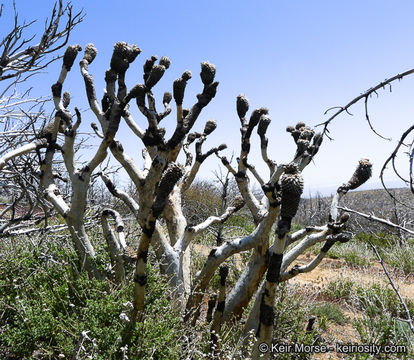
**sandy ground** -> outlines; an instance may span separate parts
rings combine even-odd
[[[347,266],[344,260],[338,259],[324,259],[322,263],[313,271],[305,274],[301,274],[290,281],[292,284],[305,285],[309,286],[315,289],[322,289],[327,283],[336,279],[351,280],[357,285],[368,287],[374,284],[391,287],[386,277],[380,264],[376,263],[369,267],[359,268]],[[336,342],[347,343],[359,343],[359,337],[357,332],[348,321],[348,324],[340,325],[335,323],[330,325],[327,329],[325,334],[323,334],[328,343],[335,344]],[[392,278],[400,293],[404,298],[408,298],[414,301],[414,276],[404,277],[394,274],[388,266],[387,269],[391,274]],[[341,359],[347,359],[346,355],[339,354],[335,352],[320,354],[315,354],[312,359],[326,360],[330,359],[334,360]],[[361,315],[349,309],[342,308],[345,315],[351,320]],[[299,258],[297,262],[301,264],[305,264],[311,260],[313,256],[309,252],[307,255]]]
[[[308,273],[301,274],[294,278],[289,280],[289,284],[303,286],[316,293],[320,290],[328,283],[336,279],[349,279],[353,281],[356,286],[361,285],[365,287],[378,283],[384,286],[390,286],[386,277],[380,264],[376,263],[368,267],[355,267],[347,266],[344,260],[340,259],[323,259],[322,263],[314,270]],[[347,324],[341,325],[334,323],[330,324],[327,329],[322,335],[328,344],[334,344],[338,342],[345,343],[359,343],[359,336],[348,320]],[[408,298],[414,301],[414,275],[404,277],[392,272],[392,269],[388,269],[391,274],[395,284],[403,297]],[[344,355],[334,352],[319,354],[315,354],[311,359],[326,360],[334,360],[347,359],[346,355]],[[194,244],[193,249],[197,252],[207,256],[210,252],[210,248],[204,245]],[[347,318],[351,320],[359,316],[357,312],[343,306],[342,309]],[[305,255],[298,258],[296,263],[301,264],[306,264],[312,260],[313,256],[310,252]],[[241,270],[244,265],[240,255],[235,255],[234,260],[237,267]]]

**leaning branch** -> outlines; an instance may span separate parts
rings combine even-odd
[[[112,209],[104,209],[101,214],[101,224],[103,231],[104,236],[107,242],[112,267],[115,273],[115,280],[118,284],[125,281],[125,270],[123,256],[123,251],[126,246],[123,232],[124,228],[124,224],[121,217],[119,213]],[[118,239],[115,235],[108,221],[109,216],[113,217],[115,221],[115,229],[118,234]]]
[[[387,220],[371,215],[370,215],[360,212],[344,207],[339,207],[338,205],[338,209],[351,213],[358,215],[365,218],[369,220],[375,221],[394,228],[404,231],[412,235],[414,235],[414,231],[406,228]]]
[[[32,151],[37,150],[47,145],[47,139],[43,138],[18,148],[8,153],[0,159],[0,171],[6,166],[7,162],[17,157]]]
[[[414,326],[413,321],[411,317],[410,312],[405,302],[394,283],[388,271],[385,266],[383,260],[374,244],[370,241],[368,241],[370,245],[373,249],[374,250],[379,261],[388,279],[390,284],[397,295],[406,313],[407,319],[403,321],[408,323],[410,327],[410,331],[414,333]]]
[[[356,103],[363,99],[366,99],[373,94],[377,92],[377,90],[383,89],[387,85],[389,85],[396,80],[400,80],[405,77],[409,75],[414,73],[414,69],[410,69],[410,70],[403,72],[381,82],[376,86],[369,89],[357,97],[352,100],[344,106],[339,108],[329,119],[324,122],[318,124],[315,126],[324,126],[323,134],[327,134],[328,130],[327,128],[331,121],[339,115],[345,111],[349,114],[349,108]],[[325,114],[331,109],[326,110]]]
[[[398,152],[400,148],[404,143],[404,141],[409,134],[414,130],[414,125],[410,127],[402,134],[402,135],[395,149],[394,150],[384,163],[380,173],[380,179],[383,187],[387,192],[391,198],[395,200],[397,202],[409,208],[411,207],[406,204],[405,204],[400,201],[390,192],[385,184],[384,179],[384,173],[386,168],[390,161],[391,162],[392,162],[393,169],[397,176],[402,180],[407,183],[408,181],[401,177],[398,172],[395,166],[395,160]],[[412,192],[413,192],[412,181],[412,172],[410,171],[410,187]],[[411,170],[412,164],[411,166],[412,160],[412,156],[410,159],[410,168]]]

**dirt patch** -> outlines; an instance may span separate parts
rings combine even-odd
[[[351,280],[356,286],[369,287],[375,284],[379,284],[385,287],[391,287],[379,263],[374,263],[366,267],[362,267],[348,266],[343,259],[333,259],[325,258],[317,268],[310,272],[301,274],[288,281],[289,286],[295,286],[299,292],[305,292],[317,301],[328,301],[323,296],[323,289],[330,282],[336,280]],[[333,322],[328,325],[325,331],[318,330],[324,341],[324,345],[335,347],[336,343],[360,343],[359,335],[352,325],[352,321],[361,317],[360,313],[342,303],[338,303],[341,307],[342,311],[348,320],[346,324],[338,324]],[[403,276],[388,266],[389,271],[395,284],[403,297],[410,299],[414,301],[414,275]],[[312,359],[323,360],[340,360],[350,358],[346,355],[333,351],[317,354],[312,355]],[[193,250],[207,257],[211,250],[209,246],[198,244],[192,244]],[[310,252],[298,258],[295,263],[299,265],[303,265],[309,263],[315,256]],[[232,259],[239,270],[242,270],[246,264],[242,260],[240,254],[235,254]],[[207,312],[207,297],[204,304],[203,310]]]
[[[312,287],[316,290],[321,289],[328,283],[333,280],[342,279],[350,279],[356,284],[366,287],[379,283],[383,286],[390,286],[381,266],[378,262],[366,267],[356,267],[348,266],[343,259],[335,259],[325,258],[317,268],[310,272],[301,274],[290,280],[289,283],[303,285],[307,285]],[[414,301],[414,276],[402,276],[391,272],[390,267],[389,270],[392,275],[393,280],[403,297],[409,298]],[[212,248],[208,246],[194,243],[192,247],[194,251],[207,257]],[[303,265],[308,263],[315,257],[310,253],[298,257],[295,263],[299,265]],[[245,264],[239,254],[235,254],[233,257],[236,267],[240,271],[244,269]]]
[[[303,285],[310,284],[317,288],[321,288],[329,282],[334,280],[343,279],[347,279],[351,280],[357,285],[368,287],[374,284],[391,287],[380,264],[376,263],[368,267],[354,267],[348,266],[344,260],[338,259],[323,259],[321,263],[317,268],[310,272],[301,274],[290,280],[291,283]],[[414,280],[412,276],[404,277],[393,272],[392,277],[395,284],[399,290],[402,296],[410,299],[414,301]],[[300,266],[311,261],[313,256],[305,255],[298,258],[297,262]]]
[[[293,285],[299,288],[306,288],[314,292],[320,292],[330,281],[337,280],[352,280],[356,286],[369,287],[375,284],[391,288],[380,264],[376,263],[368,267],[349,267],[343,259],[324,259],[318,267],[309,273],[300,274],[288,282]],[[341,307],[344,314],[348,319],[347,323],[342,325],[335,323],[330,324],[321,334],[324,339],[324,344],[335,347],[336,343],[360,343],[359,335],[352,325],[352,321],[361,317],[361,314],[342,304]],[[388,269],[392,274],[392,279],[403,297],[408,298],[414,301],[414,280],[412,276],[402,276],[392,272],[389,266]],[[348,359],[346,355],[334,352],[328,352],[313,355],[312,359],[325,360],[333,360]],[[313,258],[309,253],[298,258],[297,263],[303,265],[310,262]],[[325,300],[316,298],[318,300],[326,301]]]

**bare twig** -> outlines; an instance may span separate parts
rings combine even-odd
[[[392,161],[394,171],[403,181],[407,183],[409,181],[404,179],[400,176],[396,170],[394,163],[394,161],[397,155],[400,148],[404,143],[404,141],[407,137],[414,129],[414,125],[410,127],[402,134],[402,135],[395,149],[394,150],[384,163],[380,173],[380,177],[382,185],[392,199],[404,206],[408,208],[413,208],[408,205],[395,198],[396,197],[392,194],[390,192],[385,184],[384,179],[384,173],[386,168],[390,161],[391,163]],[[412,192],[414,193],[412,186],[412,163],[412,157],[410,157],[410,187]]]
[[[337,208],[344,211],[358,215],[365,218],[369,220],[375,221],[394,228],[404,231],[413,235],[414,235],[414,231],[406,228],[397,224],[395,224],[390,221],[371,215],[366,214],[344,207],[342,207],[338,206]]]
[[[327,127],[333,119],[334,119],[344,111],[349,114],[349,108],[364,98],[366,102],[367,98],[382,88],[390,84],[396,80],[400,80],[409,75],[414,74],[414,69],[411,69],[396,75],[392,77],[381,82],[375,86],[369,89],[357,97],[352,100],[344,106],[331,108],[326,111],[325,114],[331,109],[338,108],[338,109],[329,119],[324,122],[318,124],[315,126],[324,126],[323,134],[325,135],[328,131]],[[367,118],[372,130],[372,127],[369,121],[369,117]]]
[[[410,312],[405,302],[396,286],[389,273],[386,267],[385,266],[384,262],[375,245],[369,240],[368,241],[369,243],[373,250],[374,250],[377,257],[391,286],[397,295],[401,304],[403,307],[405,311],[407,319],[403,320],[408,323],[411,331],[414,335],[414,326],[413,321],[411,317]]]

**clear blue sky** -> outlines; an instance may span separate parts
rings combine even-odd
[[[70,43],[94,43],[100,53],[89,69],[95,75],[98,97],[102,96],[104,70],[108,68],[113,44],[118,40],[136,44],[143,50],[127,74],[128,87],[142,81],[142,64],[153,54],[169,56],[173,63],[156,89],[159,101],[163,91],[172,91],[172,81],[188,68],[193,74],[186,92],[184,106],[190,107],[201,88],[201,82],[198,75],[201,61],[209,60],[217,66],[216,78],[220,83],[216,97],[200,116],[196,129],[202,130],[207,119],[215,118],[219,127],[206,145],[213,146],[225,142],[229,146],[226,155],[239,154],[239,122],[235,109],[235,97],[242,92],[248,97],[252,108],[269,107],[272,123],[268,131],[270,153],[276,161],[283,162],[291,159],[294,149],[293,139],[283,129],[301,120],[313,126],[327,118],[323,114],[328,107],[343,105],[362,92],[386,78],[414,67],[414,25],[413,21],[414,1],[351,0],[347,1],[232,1],[80,1],[74,0],[74,10],[83,8],[86,13],[85,21],[73,31]],[[393,138],[392,144],[378,138],[370,130],[364,119],[363,103],[352,107],[353,117],[343,115],[336,119],[330,128],[334,141],[325,141],[314,162],[303,172],[308,191],[329,192],[350,177],[359,158],[367,157],[374,162],[374,177],[366,187],[376,187],[380,168],[402,132],[414,122],[414,74],[393,86],[393,92],[383,91],[370,101],[370,116],[377,130]],[[54,1],[28,1],[16,0],[21,19],[38,19],[41,26]],[[78,70],[74,67],[64,87],[74,95],[72,105],[87,110],[82,80]],[[56,80],[60,64],[54,63],[48,70],[48,74],[39,75],[33,83],[35,94],[50,94],[50,85]],[[128,152],[140,161],[141,143],[133,138],[126,127],[122,125],[118,138],[122,139]],[[250,159],[263,174],[268,174],[260,159],[258,142],[254,141],[257,151],[252,151]],[[219,166],[215,158],[205,162],[201,176],[208,176]],[[84,113],[84,126],[95,120],[91,111]],[[174,115],[164,120],[167,131],[174,127]],[[140,114],[136,114],[136,120],[143,128],[146,123]],[[6,1],[6,15],[12,1]],[[5,24],[3,18],[0,30],[4,31]],[[390,176],[390,184],[394,184],[394,178]]]

